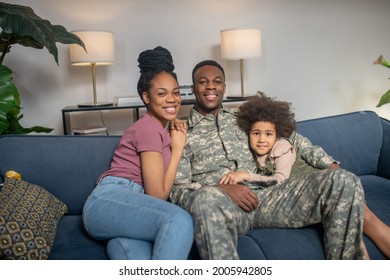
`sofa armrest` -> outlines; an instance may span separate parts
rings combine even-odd
[[[385,119],[381,118],[381,123],[383,127],[383,138],[382,145],[379,158],[378,167],[378,173],[377,175],[385,178],[390,179],[390,121]]]

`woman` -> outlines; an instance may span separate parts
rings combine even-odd
[[[171,190],[185,142],[186,135],[184,130],[167,129],[169,122],[176,119],[181,103],[178,81],[175,72],[171,54],[164,48],[158,47],[152,50],[146,50],[139,55],[138,61],[141,74],[137,86],[138,92],[146,107],[146,114],[127,129],[123,135],[113,157],[110,168],[100,176],[96,187],[84,206],[83,217],[84,226],[90,235],[97,239],[109,240],[107,246],[107,252],[110,259],[186,259],[190,250],[193,240],[193,224],[191,216],[184,210],[177,206],[166,201]]]

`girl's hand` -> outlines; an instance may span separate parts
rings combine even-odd
[[[220,184],[237,184],[244,181],[249,181],[249,173],[247,172],[230,172],[222,177],[219,183]]]
[[[186,121],[184,120],[178,119],[174,119],[176,120],[170,121],[169,126],[170,124],[170,130],[176,130],[180,131],[185,132],[187,127],[186,126]]]

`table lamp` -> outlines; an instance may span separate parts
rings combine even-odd
[[[97,102],[96,85],[96,76],[95,67],[103,65],[110,65],[114,63],[114,37],[112,32],[106,31],[91,31],[82,30],[78,31],[72,31],[72,33],[76,35],[85,43],[86,51],[78,45],[74,44],[70,45],[70,55],[71,65],[76,66],[91,66],[92,72],[93,94],[93,103],[88,103],[78,104],[79,107],[107,106],[112,105],[112,103],[106,102]]]
[[[240,66],[241,88],[241,96],[244,97],[244,84],[243,61],[244,59],[260,57],[261,53],[261,31],[258,29],[229,29],[220,31],[221,53],[221,58],[229,60],[240,60]]]

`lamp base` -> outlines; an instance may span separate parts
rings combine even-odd
[[[106,102],[97,102],[96,104],[94,103],[82,103],[76,105],[79,107],[95,107],[112,106],[113,104],[114,103]]]

